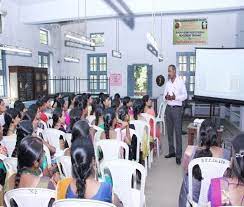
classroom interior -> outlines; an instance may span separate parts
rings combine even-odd
[[[244,71],[244,2],[240,0],[210,0],[200,1],[188,0],[182,1],[142,0],[0,0],[0,197],[0,206],[13,207],[29,207],[96,206],[127,207],[240,206],[244,206]],[[168,111],[175,99],[167,99],[165,91],[171,79],[169,74],[171,64],[175,66],[178,80],[183,82],[187,93],[187,99],[180,101],[182,152],[179,163],[174,159],[166,159],[167,154],[171,155],[169,147],[169,136]],[[21,167],[21,153],[20,146],[32,136],[37,144],[42,140],[42,150],[45,155],[47,175],[40,163],[38,178],[49,177],[48,187],[35,186],[31,181],[25,183],[23,174],[34,175],[32,165],[27,173]],[[79,172],[74,157],[75,147],[90,145],[83,140],[85,136],[91,138],[94,157],[89,165],[93,165],[91,175],[84,178],[84,169]],[[232,172],[231,182],[239,181],[236,190],[230,189],[225,203],[222,193],[218,198],[211,196],[213,178],[226,177],[228,170]],[[205,137],[214,137],[216,144],[210,150],[210,155],[196,155],[194,150],[199,151],[206,148]],[[110,200],[106,202],[105,198],[95,199],[99,192],[111,185]],[[60,197],[62,180],[73,180],[66,189],[67,193]],[[114,134],[120,132],[121,140],[112,143],[104,143]],[[200,166],[200,181],[193,176],[189,176],[189,172],[194,171],[196,165]],[[135,117],[136,105],[142,103],[143,110],[138,114],[142,119]],[[16,117],[20,117],[10,136],[10,127],[15,124]],[[201,185],[196,199],[194,190],[196,185]],[[28,134],[20,138],[18,131],[22,129]],[[110,170],[109,174],[111,181],[107,181],[106,166]],[[224,156],[215,155],[217,146]],[[96,182],[91,184],[89,178],[94,175]],[[110,127],[106,121],[114,115]],[[11,121],[6,131],[7,116]],[[173,128],[176,140],[177,128],[174,124]],[[29,130],[27,120],[31,123],[31,134]],[[76,109],[80,114],[79,118],[75,117]],[[206,130],[210,120],[212,125]],[[76,126],[81,131],[77,135]],[[133,139],[137,143],[133,149]],[[124,121],[123,112],[128,119]],[[214,130],[214,136],[208,131]],[[83,139],[78,142],[76,136]],[[11,189],[12,179],[15,184]],[[230,153],[226,158],[224,152]],[[59,123],[64,115],[63,123]],[[22,157],[28,156],[26,151]],[[237,165],[238,174],[234,169]],[[105,105],[110,101],[110,107]],[[233,155],[236,161],[233,165]],[[191,166],[195,159],[196,164]],[[99,126],[100,121],[104,127]],[[61,113],[60,117],[54,117]],[[79,186],[78,180],[82,180]],[[236,152],[235,146],[239,147]]]

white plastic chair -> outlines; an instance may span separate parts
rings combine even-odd
[[[146,119],[148,124],[150,125],[150,122],[152,119],[153,123],[153,133],[154,137],[153,138],[155,142],[156,140],[157,155],[159,158],[159,137],[156,136],[156,125],[157,127],[156,123],[156,119],[155,117],[151,115],[146,113],[142,113],[142,116]],[[151,155],[153,158],[153,151],[151,151],[152,154]]]
[[[43,122],[45,121],[40,120],[38,124],[38,128],[40,128],[44,130],[48,129],[47,128],[47,123]]]
[[[139,140],[140,138],[140,142],[141,144],[144,138],[144,135],[145,131],[146,131],[148,139],[147,138],[148,151],[149,149],[148,154],[148,159],[149,160],[145,159],[145,166],[148,166],[148,168],[151,168],[151,163],[153,159],[152,157],[151,159],[150,144],[150,128],[149,124],[145,121],[141,120],[132,120],[131,119],[130,124],[133,124],[138,135]]]
[[[56,159],[59,171],[62,178],[68,178],[72,177],[72,172],[71,157],[69,156],[61,156]]]
[[[189,191],[188,198],[189,202],[193,204],[193,206],[204,206],[208,204],[208,192],[211,180],[211,179],[221,177],[223,176],[226,170],[230,165],[229,161],[224,159],[212,157],[201,157],[203,158],[198,158],[194,159],[189,163],[188,168],[188,183]],[[192,170],[195,165],[199,165],[202,175],[203,179],[201,182],[201,187],[199,199],[198,204],[197,204],[193,201],[192,192]]]
[[[165,112],[167,104],[167,103],[163,101],[160,105],[157,117],[156,118],[156,126],[159,122],[160,124],[161,130],[159,131],[162,131],[162,125],[163,127],[163,135],[165,136],[166,129],[165,124]]]
[[[107,139],[105,140],[101,140],[96,143],[95,148],[96,159],[98,164],[99,164],[99,148],[100,149],[102,150],[103,156],[102,163],[101,161],[100,165],[106,161],[109,161],[119,159],[123,156],[123,152],[120,150],[123,149],[125,150],[125,159],[127,159],[128,161],[129,155],[129,148],[127,144],[121,141],[116,140],[112,139]]]
[[[47,128],[52,128],[53,124],[53,119],[51,118],[49,118],[46,125],[47,125]]]
[[[92,124],[96,117],[94,116],[96,115],[89,115],[91,116],[87,116],[86,119],[87,119],[89,124],[92,125]]]
[[[62,199],[64,200],[59,200],[54,202],[53,207],[116,207],[115,205],[108,203],[94,200],[82,199]]]
[[[102,132],[103,132],[103,130],[99,130],[95,133],[94,138],[94,142],[95,144],[100,141]]]
[[[16,173],[17,171],[17,158],[12,157],[8,157],[4,159],[3,162],[6,169],[8,173]]]
[[[18,207],[48,207],[48,205],[51,199],[55,199],[56,195],[56,191],[42,188],[20,188],[12,190],[11,190],[5,193],[4,197],[4,201],[5,201],[7,207],[11,207],[10,204],[10,200],[13,199],[17,203]]]
[[[145,188],[146,174],[145,167],[138,163],[134,161],[119,159],[120,160],[115,160],[107,162],[104,163],[102,170],[102,174],[105,175],[106,171],[107,168],[112,175],[113,190],[118,196],[120,198],[124,205],[124,207],[141,207],[145,206],[145,196],[144,192]],[[135,176],[137,170],[141,173],[141,177],[140,188],[138,189],[132,188],[132,177],[136,183],[136,179],[137,180]]]
[[[66,133],[65,135],[65,139],[67,142],[69,147],[71,147],[71,143],[72,135],[71,133]]]
[[[51,156],[49,148],[45,145],[43,143],[43,148],[45,152],[45,154],[47,161],[48,167],[51,167],[52,162],[51,161]]]
[[[62,136],[65,142],[65,133],[60,130],[55,129],[51,128],[48,128],[43,131],[43,136],[44,140],[48,142],[50,145],[55,147],[56,149],[56,156],[58,155],[62,155],[62,149],[60,149],[60,136]]]
[[[1,142],[2,145],[6,147],[8,152],[8,156],[12,156],[12,154],[15,148],[17,137],[17,136],[18,135],[14,134],[10,136],[3,136],[3,138]]]

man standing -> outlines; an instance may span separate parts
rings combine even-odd
[[[175,65],[169,65],[168,68],[168,75],[169,79],[166,85],[164,93],[164,100],[166,101],[167,105],[165,113],[166,115],[166,123],[168,138],[169,150],[169,154],[164,157],[167,158],[176,157],[176,161],[177,165],[181,165],[182,149],[182,135],[181,137],[182,129],[182,102],[187,99],[187,93],[185,85],[183,80],[180,79],[176,74],[176,69]],[[174,145],[174,132],[175,130],[176,147]]]

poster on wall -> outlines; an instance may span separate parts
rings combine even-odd
[[[114,73],[110,74],[110,86],[122,86],[122,74],[118,73]]]
[[[173,26],[173,44],[176,45],[192,45],[199,44],[203,45],[208,43],[208,23],[207,18],[197,18],[191,19],[193,18],[189,19],[174,19]]]

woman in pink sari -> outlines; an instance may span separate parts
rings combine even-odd
[[[225,177],[212,179],[209,191],[209,200],[211,203],[211,207],[226,206],[243,206],[244,204],[244,133],[241,133],[234,138],[232,142],[232,155],[231,166],[226,176]]]

